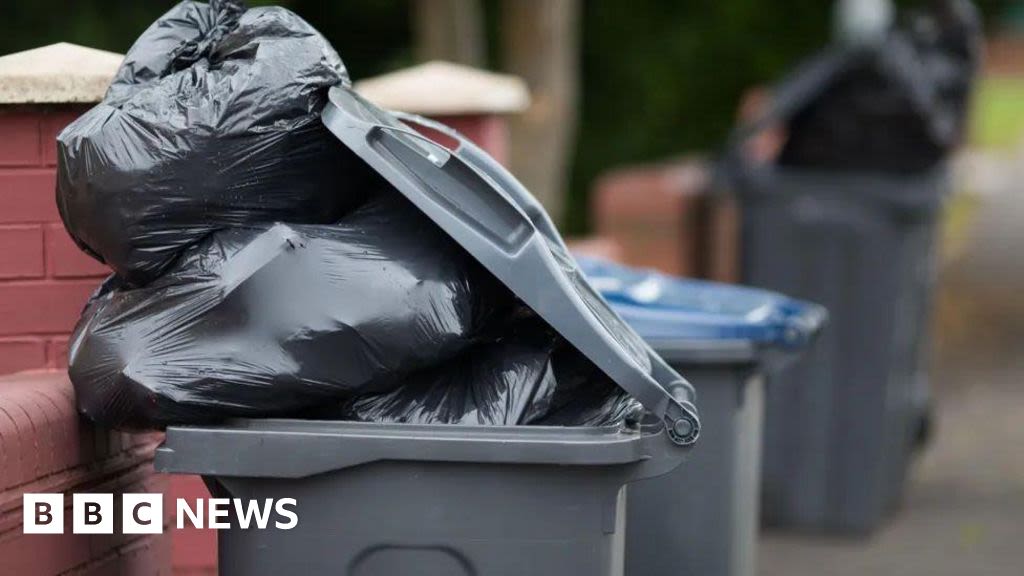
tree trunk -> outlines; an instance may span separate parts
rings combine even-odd
[[[575,139],[578,72],[579,63],[578,34],[580,4],[578,0],[502,0],[503,54],[505,71],[523,77],[531,91],[532,104],[527,113],[510,118],[511,137],[510,156],[512,170],[539,199],[558,223],[562,220],[566,196],[570,155]]]
[[[485,47],[482,14],[479,0],[414,0],[413,23],[416,43],[415,47],[417,59],[421,61],[444,60],[481,68],[485,63]]]

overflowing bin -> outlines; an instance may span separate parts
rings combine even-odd
[[[977,67],[979,32],[976,14],[968,0],[941,0],[909,20],[912,26],[890,30],[873,43],[835,46],[801,66],[774,88],[774,98],[761,117],[737,131],[723,165],[742,210],[742,282],[821,303],[830,311],[831,327],[812,351],[778,378],[797,385],[775,387],[767,398],[763,515],[768,525],[854,534],[868,534],[899,503],[910,460],[928,427],[929,396],[926,368],[929,311],[935,276],[935,231],[950,184],[948,158],[961,139],[972,80]],[[746,139],[768,128],[783,128],[788,137],[777,160],[756,163],[743,152]]]
[[[666,473],[679,465],[699,434],[692,386],[662,361],[642,339],[617,317],[583,277],[539,204],[501,166],[456,133],[419,118],[397,115],[375,108],[345,86],[333,88],[322,118],[327,128],[608,377],[644,406],[645,412],[612,427],[506,427],[365,423],[312,420],[237,420],[214,426],[169,427],[155,462],[158,471],[202,474],[215,496],[255,500],[293,498],[298,522],[289,529],[241,529],[238,523],[219,533],[220,573],[254,575],[294,572],[362,575],[577,574],[611,575],[622,573],[626,511],[623,487],[630,482]],[[447,149],[414,129],[425,123],[459,142]]]
[[[801,352],[813,339],[827,316],[823,308],[762,290],[676,278],[582,257],[579,265],[620,316],[637,330],[668,363],[692,380],[700,400],[703,430],[701,442],[684,466],[667,475],[636,482],[628,487],[627,574],[653,576],[676,574],[698,574],[708,576],[752,576],[755,572],[765,373],[776,369]]]

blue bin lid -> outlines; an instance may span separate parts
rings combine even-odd
[[[705,348],[714,344],[726,345],[739,343],[755,349],[771,348],[789,351],[799,351],[813,340],[828,315],[823,307],[765,290],[719,283],[678,278],[652,271],[632,268],[606,261],[587,257],[577,257],[580,268],[598,291],[621,317],[657,349],[670,343],[677,347],[683,343]]]

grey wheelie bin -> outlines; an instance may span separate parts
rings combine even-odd
[[[202,473],[214,497],[260,501],[293,498],[298,522],[294,529],[227,529],[218,533],[220,575],[337,574],[364,576],[417,575],[446,576],[491,574],[504,575],[621,574],[627,506],[622,487],[631,481],[665,472],[680,462],[683,453],[668,440],[663,430],[582,428],[422,426],[288,420],[248,420],[210,428],[171,428],[158,454],[158,467],[164,471]]]
[[[821,307],[762,290],[676,278],[591,259],[579,259],[581,268],[614,308],[668,363],[691,379],[700,399],[703,429],[702,438],[685,465],[670,474],[633,483],[628,488],[626,567],[628,576],[688,574],[707,576],[754,576],[758,520],[765,375],[799,355],[816,336],[828,315]]]
[[[741,265],[743,282],[820,303],[830,311],[831,326],[814,348],[778,378],[795,385],[774,387],[767,397],[762,517],[768,525],[853,534],[868,534],[900,503],[906,472],[929,422],[929,392],[926,374],[929,314],[935,275],[935,237],[939,216],[950,186],[945,156],[955,143],[971,74],[970,50],[963,48],[963,61],[943,61],[945,67],[915,64],[921,56],[899,33],[879,45],[830,50],[801,68],[775,88],[774,100],[761,119],[737,131],[721,171],[740,200],[742,215]],[[790,137],[777,161],[756,163],[743,154],[743,143],[763,129],[787,124]]]
[[[622,574],[626,517],[623,487],[632,481],[665,473],[679,465],[699,434],[693,387],[664,363],[608,306],[586,282],[541,207],[504,169],[453,131],[447,133],[461,142],[455,149],[447,149],[414,131],[416,124],[446,130],[419,118],[397,115],[378,109],[345,87],[332,88],[324,116],[325,125],[617,384],[644,405],[645,416],[620,427],[486,427],[360,423],[289,420],[236,421],[217,426],[169,428],[154,463],[159,471],[202,474],[215,495],[240,499],[294,498],[298,524],[290,529],[227,529],[218,533],[221,576],[300,573],[393,576]]]
[[[899,503],[906,473],[928,418],[929,400],[925,363],[929,310],[934,274],[934,238],[944,177],[938,172],[929,178],[900,182],[852,178],[842,183],[778,174],[762,174],[748,183],[743,202],[744,279],[752,284],[815,300],[830,309],[832,324],[809,354],[778,377],[796,385],[774,387],[767,400],[763,514],[767,524],[853,533],[868,533]]]

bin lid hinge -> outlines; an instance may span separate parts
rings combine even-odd
[[[670,439],[675,443],[682,446],[689,446],[695,443],[699,435],[700,429],[700,424],[696,414],[696,409],[691,403],[674,399],[670,402],[664,418],[666,429]]]

